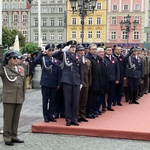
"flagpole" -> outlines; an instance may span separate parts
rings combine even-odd
[[[2,52],[3,48],[2,43],[2,5],[3,1],[1,0],[0,3],[0,58],[2,58]]]

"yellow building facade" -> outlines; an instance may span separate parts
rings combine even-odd
[[[97,2],[94,13],[92,13],[86,16],[86,17],[84,20],[84,43],[97,43],[104,42],[105,44],[106,38],[106,0],[97,0]],[[75,40],[79,43],[82,43],[82,29],[81,18],[76,12],[73,14],[70,4],[70,1],[68,0],[67,3],[67,41],[71,40]]]

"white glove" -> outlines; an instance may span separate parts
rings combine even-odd
[[[71,46],[70,44],[69,46],[65,46],[62,50],[62,52],[64,52],[68,51]]]
[[[83,86],[84,85],[80,84],[80,92],[81,90]]]

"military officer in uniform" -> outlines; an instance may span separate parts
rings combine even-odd
[[[60,85],[60,75],[61,77],[59,64],[57,60],[58,59],[53,58],[52,56],[52,52],[53,52],[55,47],[54,44],[49,44],[45,46],[45,50],[38,55],[34,60],[35,65],[36,64],[40,64],[42,68],[41,80],[40,82],[42,95],[43,107],[43,112],[44,122],[48,123],[49,121],[56,122],[56,120],[54,116],[55,110],[55,105],[56,91],[59,89]]]
[[[62,76],[61,81],[63,85],[64,96],[65,100],[65,110],[66,126],[74,125],[78,126],[79,125],[77,121],[78,117],[78,104],[80,89],[82,87],[83,83],[83,65],[81,57],[77,54],[74,52],[76,52],[76,48],[77,42],[73,40],[67,42],[67,46],[60,51],[54,53],[53,56],[54,57],[55,57],[61,61],[63,61],[63,65]]]
[[[139,102],[137,102],[137,98],[139,86],[141,79],[145,78],[144,77],[144,63],[142,57],[138,56],[138,49],[139,48],[135,47],[130,50],[131,55],[129,57],[128,55],[127,62],[127,79],[129,90],[130,98],[130,102],[129,102],[130,104],[134,103],[135,104],[139,104]]]
[[[23,67],[18,65],[18,59],[17,53],[13,52],[15,51],[10,51],[8,52],[7,52],[4,58],[4,60],[2,64],[0,64],[0,75],[2,79],[3,85],[2,98],[4,115],[3,116],[4,123],[3,128],[3,137],[5,144],[9,146],[13,146],[14,143],[21,143],[25,142],[21,140],[18,138],[17,130],[18,132],[18,125],[23,102],[24,102],[25,96],[25,78],[24,69]]]
[[[89,59],[85,58],[85,54],[84,52],[85,48],[81,45],[78,45],[76,49],[76,53],[80,55],[82,57],[84,72],[84,79],[83,86],[80,92],[79,101],[78,117],[78,122],[84,121],[82,122],[88,122],[88,120],[86,118],[86,109],[87,99],[88,93],[88,89],[91,83],[91,63]]]

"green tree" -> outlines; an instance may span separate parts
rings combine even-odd
[[[20,49],[22,50],[19,50],[23,53],[21,54],[27,53],[31,54],[37,51],[38,47],[38,44],[37,43],[29,42],[30,43],[26,43],[25,45],[26,46]]]
[[[8,48],[8,49],[12,46],[14,45],[16,35],[18,35],[19,39],[19,43],[20,47],[24,47],[25,45],[25,37],[24,36],[19,30],[15,29],[10,29],[7,27],[3,27],[2,30],[2,43],[4,48]]]

